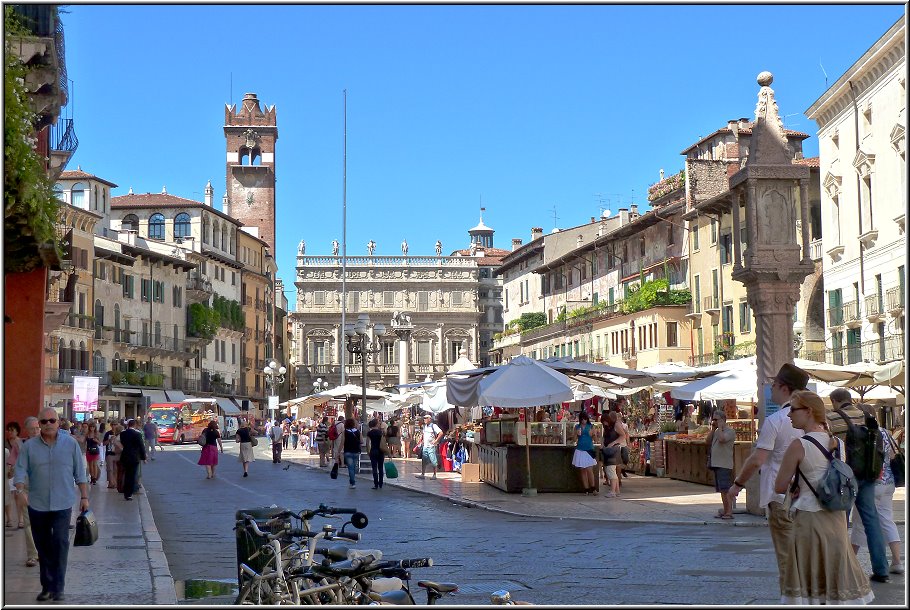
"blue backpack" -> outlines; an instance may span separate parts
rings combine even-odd
[[[835,455],[828,451],[815,439],[807,434],[801,438],[811,441],[825,456],[829,462],[828,467],[820,481],[817,490],[810,484],[803,473],[797,468],[798,476],[802,476],[806,484],[816,497],[823,508],[832,511],[849,511],[855,500],[858,486],[853,470],[844,461],[839,458],[839,447],[835,449]]]

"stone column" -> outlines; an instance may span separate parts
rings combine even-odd
[[[409,371],[409,347],[412,328],[406,328],[399,327],[392,329],[398,338],[398,355],[399,377],[399,386],[408,383]]]

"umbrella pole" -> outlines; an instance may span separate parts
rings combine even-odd
[[[530,448],[529,419],[529,412],[526,406],[525,411],[524,425],[525,423],[525,439],[526,461],[526,487],[522,489],[522,496],[534,496],[537,494],[537,490],[532,487],[531,480]]]

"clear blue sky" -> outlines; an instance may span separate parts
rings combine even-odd
[[[802,114],[826,89],[822,65],[831,85],[904,13],[904,5],[548,6],[69,5],[64,16],[67,66],[72,85],[71,108],[80,144],[70,164],[121,185],[113,193],[162,191],[202,201],[205,182],[212,179],[219,209],[225,176],[224,105],[254,91],[265,105],[277,106],[277,262],[293,309],[296,244],[306,239],[308,254],[329,254],[331,241],[342,237],[343,90],[347,88],[347,254],[366,255],[366,242],[376,240],[376,255],[399,255],[401,239],[408,239],[411,255],[432,254],[438,238],[446,252],[468,246],[467,230],[477,223],[481,197],[497,247],[509,248],[514,236],[528,241],[531,227],[568,227],[634,202],[646,210],[646,192],[663,167],[668,175],[683,168],[680,151],[737,117],[754,118],[758,72],[769,69],[785,126],[813,135],[805,144],[806,157],[817,155],[816,125]]]

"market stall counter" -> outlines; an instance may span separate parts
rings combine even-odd
[[[707,455],[706,432],[702,431],[692,434],[680,434],[664,437],[665,451],[666,475],[670,478],[707,485],[714,486],[714,473],[707,466]],[[738,472],[753,448],[752,436],[754,428],[751,420],[729,420],[728,424],[736,431],[736,440],[734,444],[734,473]]]
[[[539,492],[584,492],[578,470],[571,464],[576,446],[573,431],[574,422],[529,422],[531,473],[533,487]],[[506,492],[517,493],[527,486],[527,475],[525,423],[515,418],[504,418],[484,422],[482,438],[476,445],[481,480]],[[592,432],[595,448],[599,448],[602,437],[601,425],[596,423]]]

